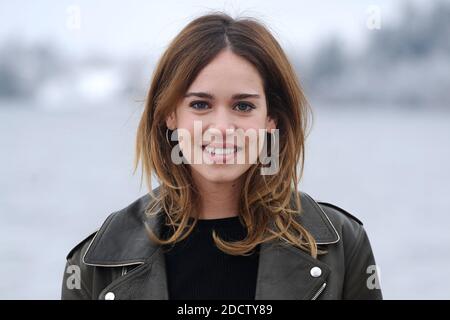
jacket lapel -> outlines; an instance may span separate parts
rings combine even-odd
[[[168,300],[168,291],[164,261],[164,256],[161,249],[157,249],[151,257],[146,262],[134,269],[129,273],[119,278],[106,287],[99,295],[99,299],[103,300],[108,292],[113,292],[115,295],[115,299],[124,300]]]
[[[257,281],[255,300],[277,299],[286,300],[312,299],[326,281],[330,270],[327,265],[317,260],[300,250],[290,246],[286,246],[272,243],[274,244],[263,244],[261,248]],[[321,273],[320,277],[313,277],[310,271],[320,267]]]
[[[280,241],[272,241],[261,245],[255,300],[275,299],[289,300],[308,299],[315,299],[320,292],[325,288],[328,275],[330,274],[330,269],[328,265],[313,257],[301,250],[290,245],[286,245]],[[301,192],[301,199],[302,211],[299,217],[299,221],[314,237],[318,245],[324,245],[337,243],[340,239],[339,235],[329,219],[317,203],[308,194]]]
[[[107,219],[90,244],[83,258],[83,262],[88,265],[102,267],[120,267],[133,269],[124,275],[114,280],[100,293],[99,298],[103,300],[107,292],[114,292],[116,299],[158,299],[165,300],[169,298],[164,254],[161,248],[150,241],[144,223],[160,235],[164,215],[162,209],[156,216],[146,217],[145,210],[151,201],[150,195],[148,194],[137,200],[125,209],[113,214]],[[261,244],[260,251],[255,299],[259,300],[270,299],[311,299],[324,288],[330,269],[326,264],[316,259],[299,249],[283,243],[279,240],[276,240]],[[339,241],[339,236],[331,222],[315,201],[308,194],[301,192],[301,199],[303,212],[299,216],[299,220],[305,228],[311,232],[318,244],[331,244]]]

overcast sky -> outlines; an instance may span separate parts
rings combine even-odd
[[[288,1],[284,0],[214,1],[183,1],[165,0],[151,1],[87,0],[83,1],[49,0],[30,1],[26,0],[0,0],[0,42],[10,38],[31,42],[46,40],[54,42],[70,54],[81,55],[93,52],[107,52],[116,56],[123,56],[161,51],[175,34],[193,18],[211,9],[224,10],[231,15],[244,14],[259,18],[267,24],[286,48],[295,48],[301,51],[307,51],[314,47],[318,42],[331,34],[339,34],[349,45],[360,46],[371,31],[366,26],[370,8],[374,5],[381,10],[381,28],[386,21],[394,21],[399,14],[401,1],[385,0],[312,1],[296,0]],[[416,0],[423,6],[425,0]]]

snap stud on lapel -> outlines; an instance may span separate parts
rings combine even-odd
[[[315,277],[320,277],[322,273],[322,270],[318,267],[315,267],[311,268],[310,272],[311,276],[317,278]]]
[[[107,300],[114,300],[115,298],[115,294],[112,292],[108,292],[107,294],[106,292],[104,299]]]

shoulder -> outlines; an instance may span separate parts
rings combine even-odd
[[[353,252],[357,251],[368,237],[362,221],[354,214],[354,212],[351,213],[347,210],[336,204],[322,201],[317,201],[318,204],[330,220],[340,236],[341,244],[345,249],[346,252]]]
[[[89,244],[95,236],[97,234],[98,230],[97,230],[87,235],[89,236],[86,236],[74,246],[71,248],[66,257],[67,260],[71,260],[76,259],[76,256],[80,256],[80,252],[81,253],[86,251]]]
[[[150,194],[145,194],[123,208],[109,214],[99,228],[85,237],[70,249],[66,257],[67,260],[84,264],[84,256],[94,242],[96,243],[100,239],[106,234],[110,236],[115,234],[118,235],[126,231],[125,229],[132,229],[139,228],[141,225],[143,214],[149,204]],[[112,240],[109,237],[108,240]]]
[[[351,242],[361,237],[364,230],[363,222],[354,214],[334,203],[317,200],[308,194],[302,191],[301,193],[302,205],[305,209],[302,221],[307,229],[319,240],[318,243],[328,244],[337,243],[341,240],[345,242]],[[331,230],[337,235],[337,240],[333,241],[328,240],[329,236],[327,237],[327,241],[320,241],[326,229]]]
[[[109,214],[102,224],[97,230],[82,238],[82,240],[75,244],[69,251],[66,257],[67,261],[79,262],[80,264],[83,262],[83,258],[86,252],[89,248],[94,239],[107,228],[111,221],[118,215],[120,211]]]
[[[319,205],[330,217],[335,218],[332,220],[339,220],[343,222],[349,220],[353,223],[356,223],[355,222],[360,225],[363,226],[363,222],[353,214],[350,213],[346,210],[340,206],[328,202],[320,201],[316,201]]]

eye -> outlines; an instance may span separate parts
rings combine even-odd
[[[240,102],[242,103],[238,103],[235,107],[236,110],[242,112],[249,112],[253,109],[255,109],[255,108],[252,104],[246,103]]]
[[[193,108],[193,109],[200,110],[204,110],[208,108],[208,106],[207,102],[203,101],[192,101],[189,106]]]

